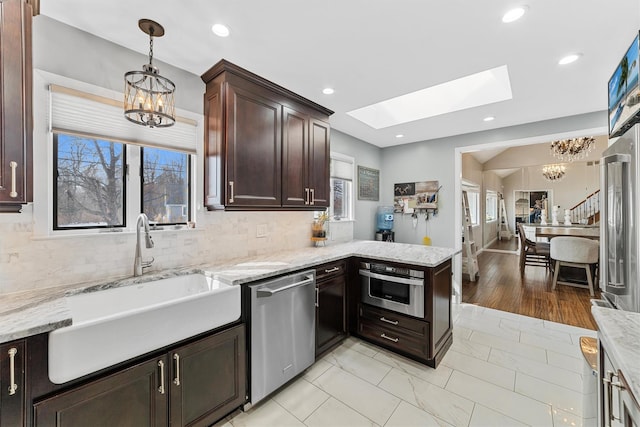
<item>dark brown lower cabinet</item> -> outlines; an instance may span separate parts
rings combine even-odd
[[[115,426],[208,426],[242,404],[245,399],[245,338],[244,325],[239,325],[176,349],[159,357],[146,361],[41,401],[34,405],[34,425],[38,427],[45,426],[67,427],[76,426],[108,427]]]
[[[24,339],[11,342],[0,345],[0,426],[22,427],[26,425],[24,416],[26,404],[25,393],[25,352],[26,348]]]
[[[245,382],[245,336],[244,325],[240,325],[183,347],[177,349],[170,353],[172,372],[170,384],[170,418],[172,426],[208,426],[244,403],[246,391]]]
[[[346,337],[347,330],[346,325],[346,262],[341,261],[321,266],[316,269],[317,304],[316,311],[316,358],[327,352],[334,347]]]

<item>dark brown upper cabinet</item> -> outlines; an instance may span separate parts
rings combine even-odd
[[[32,59],[31,34],[32,6],[24,0],[0,0],[0,204],[0,212],[20,212],[22,205],[32,201],[32,136],[33,132],[32,111]]]
[[[330,132],[329,117],[333,112],[284,88],[226,61],[222,60],[201,76],[206,85],[205,102],[205,204],[208,209],[247,210],[291,209],[321,209],[329,206],[330,182],[329,170],[330,152]]]

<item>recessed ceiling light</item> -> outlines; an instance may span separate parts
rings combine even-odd
[[[510,23],[515,21],[521,18],[525,13],[527,9],[527,7],[526,6],[522,6],[510,10],[503,15],[502,20],[503,23]]]
[[[328,95],[330,95],[334,93],[334,89],[332,88],[327,87],[322,90],[323,94]]]
[[[482,120],[486,122],[492,121],[496,118],[492,116],[487,116],[489,117],[486,117]]]
[[[575,54],[571,54],[564,57],[559,60],[558,64],[561,65],[566,65],[574,62],[578,60],[582,55],[583,54],[577,53]]]
[[[394,137],[398,138],[402,138],[405,136],[402,134],[398,134]]]
[[[211,29],[213,33],[220,37],[225,37],[229,36],[230,32],[229,28],[226,26],[222,24],[214,24]]]
[[[512,95],[507,66],[503,65],[495,68],[470,75],[376,103],[347,112],[347,114],[375,129],[379,129],[475,107],[512,99]]]

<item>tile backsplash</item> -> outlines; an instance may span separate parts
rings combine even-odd
[[[102,233],[97,235],[49,238],[34,238],[32,206],[28,204],[21,214],[0,215],[0,293],[6,293],[64,285],[102,279],[130,276],[133,270],[136,233]],[[143,248],[143,259],[155,258],[151,271],[261,255],[276,251],[297,249],[310,246],[311,224],[314,212],[285,212],[199,212],[195,230],[167,230],[152,232],[155,245],[152,249]],[[351,240],[353,233],[346,232],[339,241]],[[265,237],[257,237],[258,229],[266,228]]]

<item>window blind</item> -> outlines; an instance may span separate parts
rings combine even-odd
[[[331,159],[330,175],[334,178],[339,178],[353,181],[354,175],[354,162],[350,160],[333,157]]]
[[[167,128],[149,128],[132,123],[125,119],[123,112],[123,101],[96,95],[53,84],[49,85],[51,98],[51,131],[55,132],[73,134],[93,138],[100,137],[106,139],[132,144],[177,150],[195,154],[197,140],[196,135],[197,123],[193,120],[177,117],[174,125]]]

